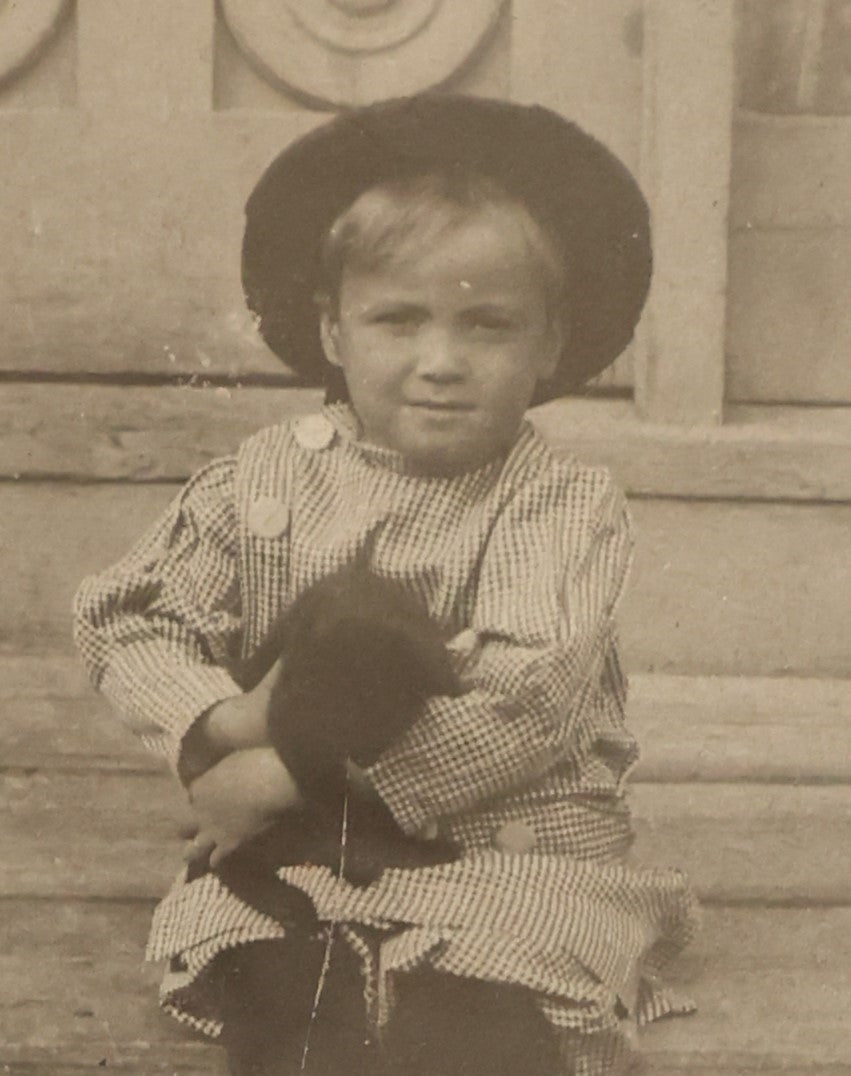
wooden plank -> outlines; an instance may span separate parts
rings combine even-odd
[[[143,963],[144,944],[151,913],[151,904],[68,903],[48,901],[5,901],[0,936],[0,1072],[40,1074],[104,1070],[140,1073],[225,1073],[220,1051],[162,1014],[156,1005],[156,989],[161,969]]]
[[[851,225],[851,185],[847,182],[851,161],[851,116],[776,116],[738,111],[735,119],[731,191],[731,226],[737,229],[804,228],[824,228]]]
[[[643,1030],[638,1038],[648,1065],[648,1076],[696,1073],[729,1076],[751,1072],[766,1076],[848,1072],[851,1054],[847,1032],[847,1004],[851,982],[851,911],[847,909],[710,909],[701,936],[676,967],[674,979],[694,997],[700,1007],[697,1016],[664,1021]],[[150,913],[150,906],[101,903],[8,901],[0,930],[0,1070],[51,1076],[95,1069],[105,1058],[108,1070],[146,1075],[161,1072],[224,1072],[218,1050],[197,1044],[155,1008],[156,969],[139,965]]]
[[[632,505],[638,538],[635,568],[622,611],[624,649],[628,667],[637,672],[845,677],[851,665],[851,638],[846,630],[850,564],[845,551],[851,527],[851,505],[759,504],[638,499]],[[71,598],[82,576],[105,567],[130,547],[174,495],[175,486],[73,485],[0,483],[0,524],[6,565],[0,584],[0,653],[69,652]]]
[[[93,770],[162,772],[163,766],[120,721],[107,703],[90,685],[80,661],[74,656],[0,656],[0,708],[4,716],[0,728],[0,759],[5,770],[63,769],[72,771]]]
[[[708,909],[703,933],[677,967],[675,981],[692,993],[700,1008],[694,1018],[660,1022],[641,1031],[640,1040],[652,1074],[698,1073],[702,1076],[742,1073],[779,1074],[839,1073],[851,1070],[851,1041],[848,1036],[847,1009],[851,987],[848,960],[850,909]]]
[[[209,110],[212,98],[212,40],[215,15],[213,0],[192,0],[188,3],[176,3],[172,0],[113,0],[108,5],[99,0],[76,0],[79,50],[78,82],[81,105],[102,117],[148,110],[164,120],[173,112]]]
[[[731,236],[728,353],[728,399],[742,401],[851,402],[851,366],[846,359],[851,349],[851,305],[848,301],[848,281],[851,276],[851,227],[737,231]]]
[[[120,486],[81,487],[47,484],[29,487],[8,485],[0,488],[0,531],[6,567],[0,583],[0,652],[72,650],[70,610],[72,598],[82,576],[103,567],[129,547],[153,521],[177,492],[174,486],[150,486],[131,491]]]
[[[182,791],[174,778],[152,773],[141,776],[89,774],[77,776],[37,773],[3,775],[0,779],[0,803],[4,822],[0,845],[4,865],[0,870],[0,895],[99,897],[148,899],[164,894],[181,865],[181,834],[191,820]]]
[[[643,421],[629,401],[558,400],[532,411],[533,422],[556,448],[574,453],[585,461],[607,465],[627,493],[640,496],[848,501],[851,497],[851,409],[842,407],[728,406],[723,425],[688,427]]]
[[[640,35],[640,15],[619,0],[576,0],[568,5],[556,0],[512,0],[510,95],[513,100],[547,106],[569,117],[610,146],[631,167],[638,167],[642,70]]]
[[[44,0],[28,8],[33,14],[22,14],[26,9],[8,10],[3,13],[3,44],[0,49],[0,110],[65,109],[73,108],[76,101],[76,21],[73,17],[73,5],[67,0]],[[38,37],[33,41],[33,31]]]
[[[0,149],[5,163],[0,183],[5,210],[0,219],[0,245],[7,254],[8,269],[0,279],[0,309],[5,327],[0,348],[0,370],[58,373],[137,373],[145,375],[244,376],[247,372],[280,377],[286,369],[264,346],[245,307],[238,276],[245,199],[262,170],[281,147],[320,122],[323,114],[299,109],[284,114],[175,112],[168,119],[143,111],[94,121],[86,110],[0,113]]]
[[[653,213],[655,273],[648,314],[643,323],[635,371],[636,400],[644,417],[688,425],[720,423],[724,390],[724,355],[729,187],[734,71],[734,5],[732,0],[707,0],[699,5],[684,5],[678,0],[649,0],[645,5],[645,63],[642,177]]]
[[[0,476],[38,479],[181,481],[215,456],[229,453],[246,436],[262,426],[314,410],[321,402],[322,390],[239,387],[155,387],[29,382],[0,384]],[[632,495],[652,496],[851,501],[851,407],[732,406],[722,427],[685,427],[644,422],[629,401],[576,399],[558,400],[530,412],[533,422],[559,451],[571,453],[588,462],[609,466],[618,482]]]
[[[13,384],[0,385],[0,464],[6,477],[59,477],[87,481],[101,479],[181,481],[215,457],[232,453],[243,439],[261,427],[316,410],[322,402],[322,390],[259,389],[240,386],[207,388],[177,387],[121,387],[97,385]]]
[[[636,784],[630,792],[637,833],[635,860],[649,865],[676,866],[687,872],[701,897],[709,901],[798,902],[851,903],[851,864],[838,864],[836,850],[851,838],[851,790],[848,786],[826,787],[784,785],[670,784]]]
[[[831,506],[642,500],[632,502],[637,538],[635,566],[621,612],[626,666],[636,671],[700,674],[786,675],[845,677],[851,667],[851,642],[846,631],[851,567],[846,551],[851,525],[851,506]]]
[[[638,834],[635,855],[637,863],[678,866],[688,872],[701,896],[710,901],[811,902],[851,902],[851,861],[835,852],[851,841],[851,792],[847,786],[734,785],[722,784],[636,784],[631,793]],[[180,833],[190,819],[175,780],[163,775],[35,773],[3,775],[2,808],[7,819],[0,837],[0,896],[51,896],[149,898],[164,892],[180,864]]]
[[[851,680],[823,680],[788,678],[742,677],[734,678],[637,675],[630,678],[630,724],[642,745],[643,757],[633,777],[645,781],[708,781],[851,782],[851,753],[846,748],[851,727]]]
[[[842,749],[851,727],[851,680],[741,677],[687,677],[644,674],[630,677],[629,722],[642,747],[642,759],[632,779],[640,781],[684,782],[691,781],[851,782],[851,752]],[[160,762],[141,746],[88,684],[80,661],[59,655],[19,656],[0,656],[0,759],[6,770],[161,770]]]

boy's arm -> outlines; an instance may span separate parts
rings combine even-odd
[[[472,678],[472,689],[458,698],[433,697],[418,724],[368,771],[369,778],[406,832],[415,832],[428,821],[467,809],[543,775],[563,755],[573,736],[573,711],[583,690],[598,679],[614,634],[613,614],[624,586],[631,560],[632,536],[624,498],[608,481],[590,513],[579,542],[562,556],[560,572],[544,544],[517,519],[516,544],[507,530],[507,543],[495,551],[499,562],[484,565],[479,590],[484,594],[472,626],[480,632],[484,644]],[[513,629],[523,620],[536,621],[521,632]]]
[[[234,658],[241,628],[241,601],[237,568],[238,544],[233,489],[235,460],[227,459],[214,462],[197,474],[143,539],[114,567],[84,580],[75,598],[75,637],[94,684],[111,700],[131,729],[177,771],[183,738],[199,717],[241,690],[225,669]]]

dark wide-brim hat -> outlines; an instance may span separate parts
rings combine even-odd
[[[647,205],[631,173],[606,147],[575,125],[548,109],[480,98],[435,93],[388,101],[345,112],[288,146],[267,168],[247,202],[241,276],[247,301],[268,346],[310,384],[325,384],[330,370],[321,347],[316,294],[320,284],[322,243],[333,222],[366,190],[379,183],[435,172],[464,170],[488,177],[508,194],[520,200],[565,256],[568,285],[566,297],[568,333],[558,370],[553,380],[542,386],[537,401],[559,395],[603,371],[630,343],[648,292],[652,261]]]

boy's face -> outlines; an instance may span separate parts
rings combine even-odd
[[[343,369],[353,406],[369,442],[400,452],[415,469],[428,474],[453,474],[474,469],[510,447],[539,380],[553,375],[561,347],[561,336],[548,313],[545,292],[520,223],[507,211],[482,211],[441,237],[418,257],[408,250],[404,260],[368,271],[344,270],[336,316],[322,315],[322,341],[329,361]]]

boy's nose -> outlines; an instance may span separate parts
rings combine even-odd
[[[422,334],[419,343],[417,370],[420,376],[428,380],[445,382],[458,380],[464,377],[466,362],[463,344],[456,335],[448,331],[436,329]]]

